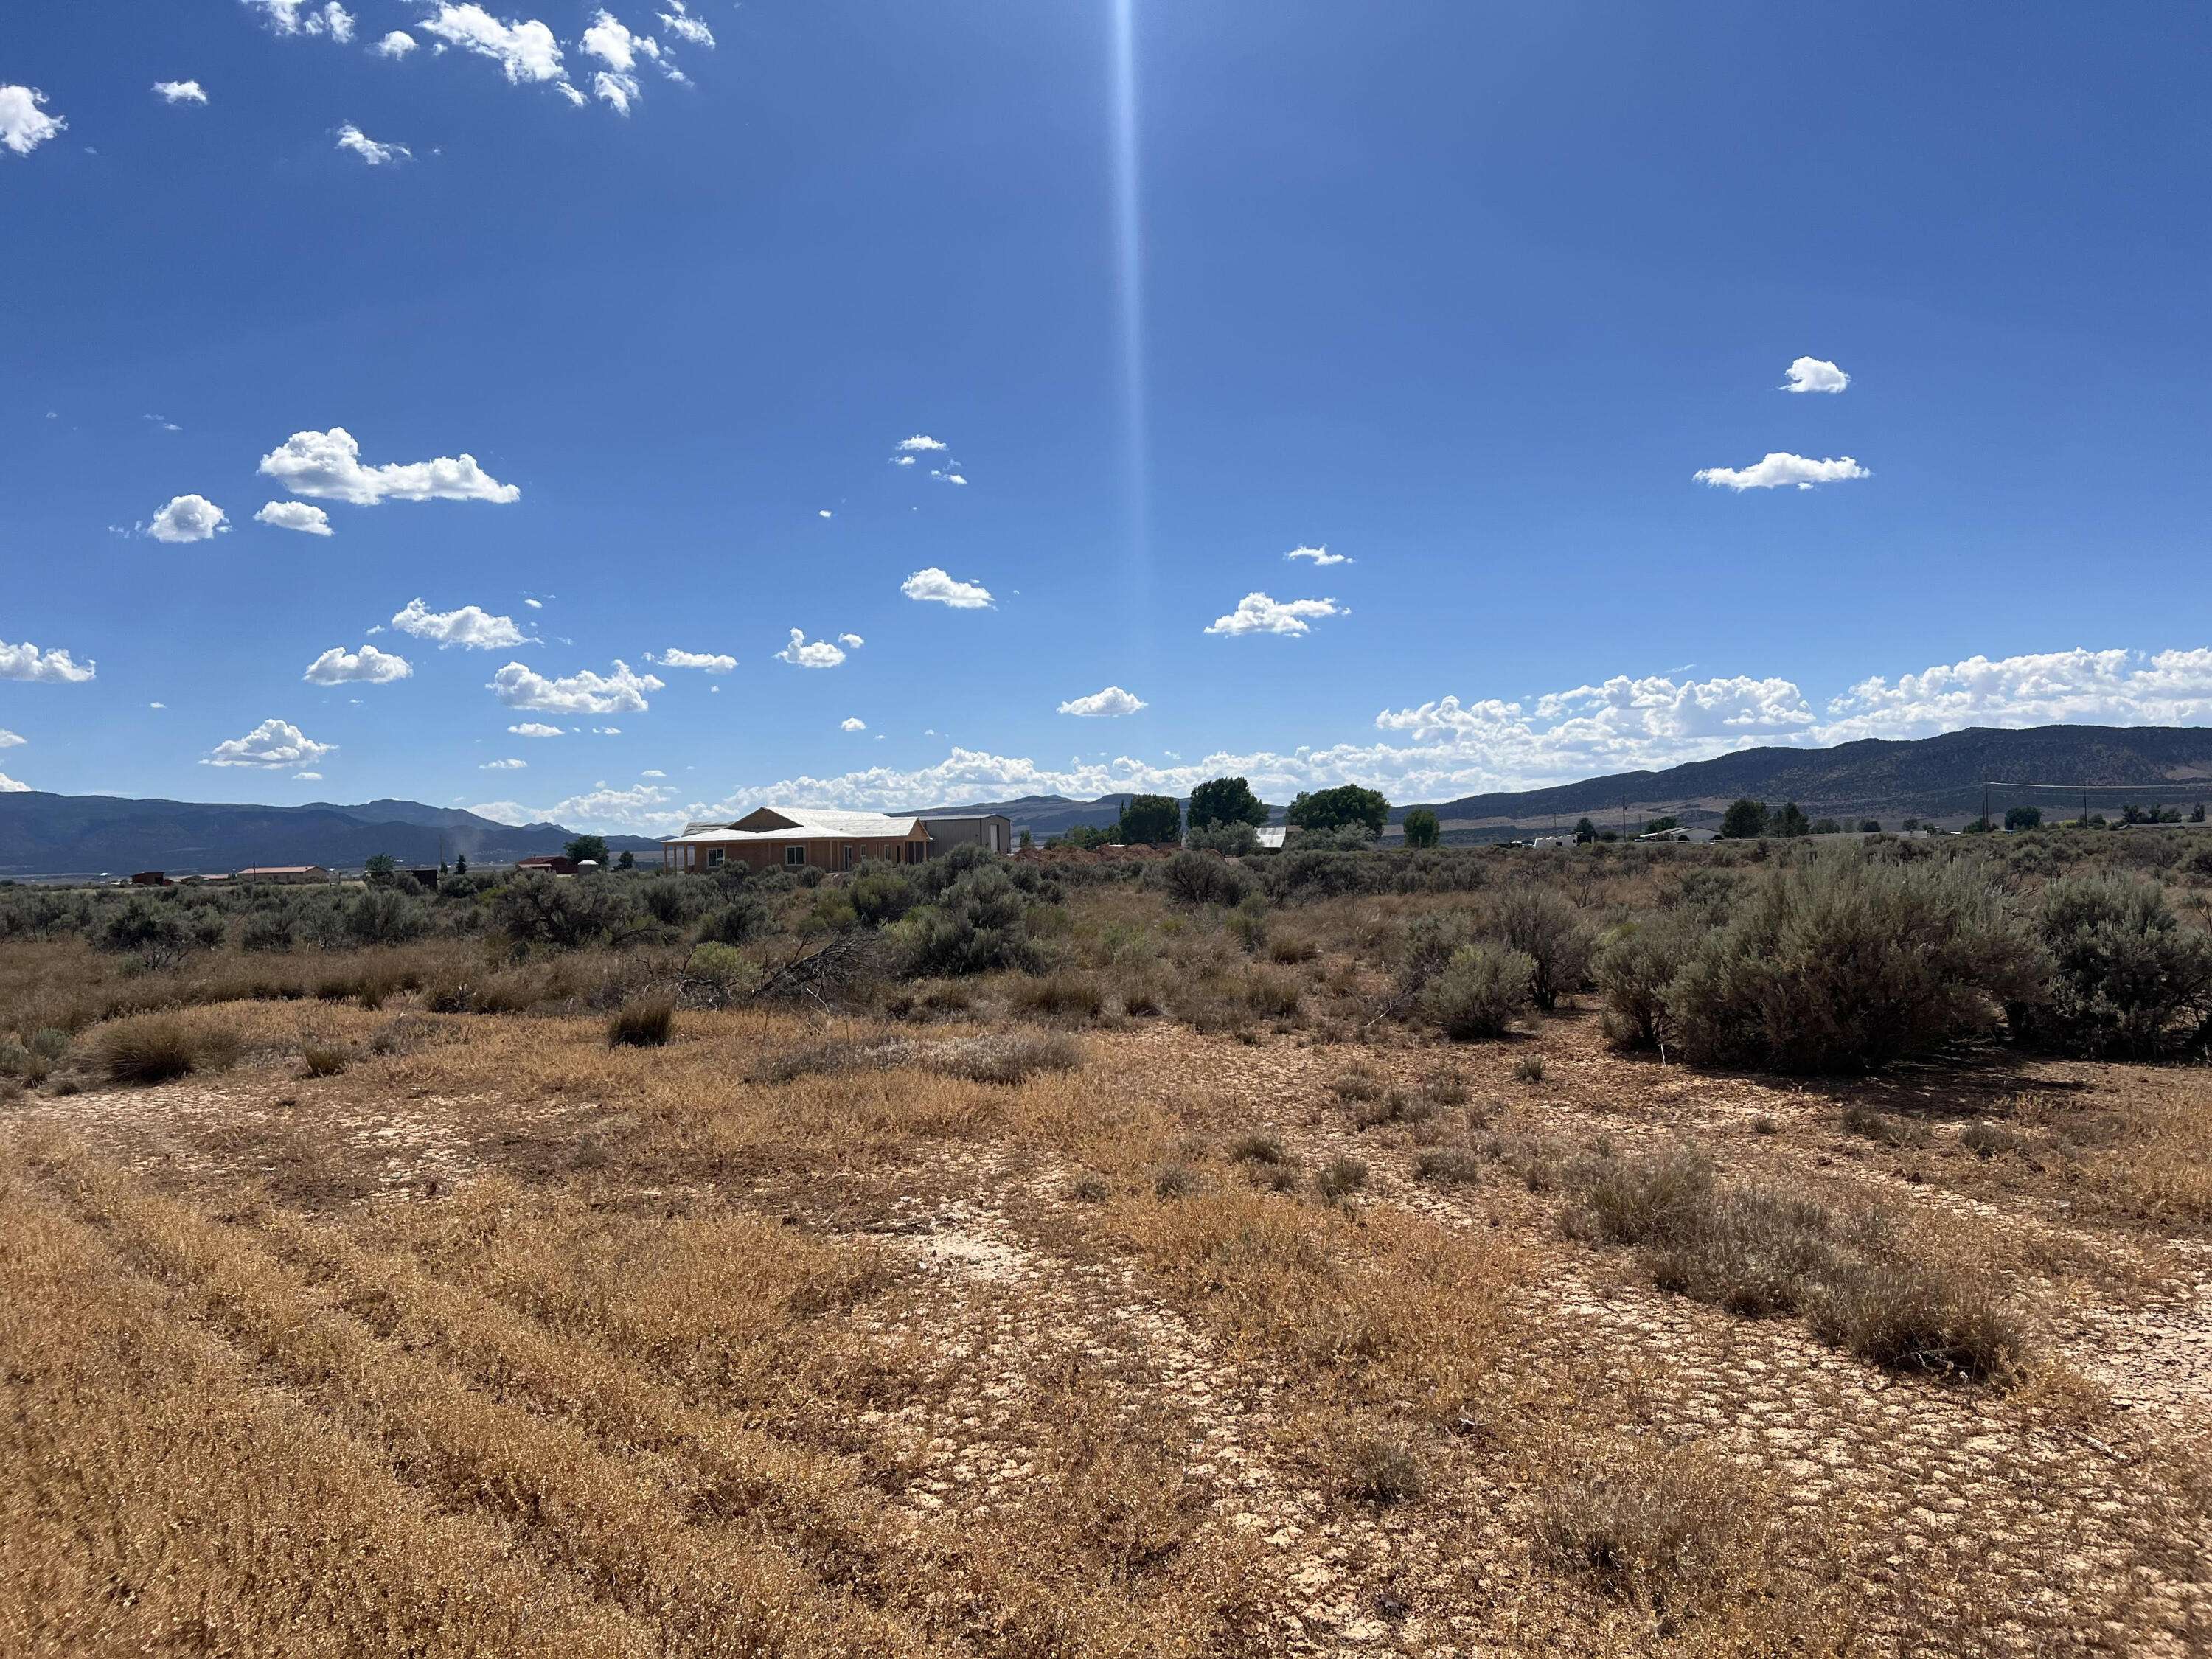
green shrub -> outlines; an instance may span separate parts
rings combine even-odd
[[[1036,971],[1042,956],[1027,928],[1029,908],[1022,890],[1002,866],[993,863],[976,863],[955,879],[934,902],[915,908],[891,929],[906,974],[951,977],[1006,969]]]
[[[1668,1000],[1670,988],[1694,947],[1702,929],[1677,915],[1670,914],[1634,921],[1598,952],[1593,968],[1602,1004],[1601,1029],[1608,1041],[1622,1049],[1651,1051],[1677,1045]]]
[[[709,1000],[738,1001],[758,989],[765,975],[762,965],[731,945],[708,941],[695,947],[686,963],[686,975],[704,982],[713,994]]]
[[[391,887],[371,886],[360,892],[347,909],[346,927],[351,941],[362,945],[401,944],[420,937],[429,927],[429,915],[423,903]]]
[[[277,952],[292,951],[295,945],[295,919],[288,910],[270,907],[248,914],[240,928],[239,946],[246,951]]]
[[[1212,823],[1193,828],[1185,837],[1186,848],[1201,854],[1217,854],[1224,856],[1246,856],[1257,854],[1261,848],[1255,826],[1242,820]]]
[[[111,915],[94,936],[94,943],[102,950],[117,952],[137,951],[152,956],[175,955],[189,949],[195,941],[193,933],[175,909],[141,898],[134,898]]]
[[[517,942],[568,951],[607,940],[635,921],[626,889],[632,884],[603,874],[562,878],[531,871],[510,878],[494,895],[491,906],[493,924]]]
[[[1530,999],[1540,1010],[1551,1011],[1561,997],[1579,990],[1588,977],[1595,945],[1595,937],[1575,905],[1549,887],[1531,884],[1508,890],[1492,902],[1487,919],[1487,932],[1531,960]]]
[[[1698,1063],[1799,1072],[1857,1071],[1994,1030],[2005,1003],[2033,997],[2040,988],[2045,961],[2036,942],[1982,872],[1963,861],[1890,865],[1855,852],[1817,857],[1771,876],[1721,931],[1707,938],[1667,988],[1667,1014],[1686,1057]]]
[[[710,913],[698,931],[697,939],[702,943],[732,946],[742,945],[770,930],[774,917],[768,902],[755,891],[740,890],[725,904]]]
[[[2212,936],[2177,916],[2160,881],[2118,872],[2072,876],[2052,882],[2045,890],[2039,919],[2039,934],[2053,963],[2047,995],[2016,1002],[2011,1012],[2015,1028],[2027,1036],[2085,1054],[2157,1054],[2203,1035],[2212,1020]]]
[[[915,906],[918,897],[914,884],[900,869],[878,862],[860,872],[847,886],[846,894],[856,919],[864,925],[879,927],[901,919]]]
[[[1231,907],[1241,903],[1254,889],[1254,881],[1237,866],[1211,853],[1184,849],[1156,867],[1159,884],[1174,902],[1194,908],[1212,905]]]
[[[1418,1006],[1423,1017],[1456,1041],[1501,1036],[1514,1015],[1528,1004],[1536,969],[1534,961],[1523,952],[1486,941],[1461,946],[1420,992]]]

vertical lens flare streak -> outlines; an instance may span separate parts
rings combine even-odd
[[[1149,655],[1152,574],[1148,532],[1148,501],[1144,372],[1143,229],[1140,198],[1135,54],[1135,0],[1110,0],[1114,225],[1117,259],[1118,312],[1129,542],[1129,585],[1134,642],[1142,655]]]

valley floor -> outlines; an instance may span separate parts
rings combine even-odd
[[[149,1089],[27,1097],[0,1113],[0,1648],[10,1653],[434,1654],[2191,1653],[2212,1643],[2212,1274],[2203,1070],[2064,1063],[1805,1087],[1619,1058],[1572,1012],[1509,1043],[1207,1037],[1158,1022],[1076,1033],[1081,1063],[1008,1082],[1027,1038],[1003,1029],[830,1023],[766,1012],[684,1013],[666,1048],[609,1048],[602,1021],[242,1003],[195,1011],[242,1033],[261,1062]],[[1987,1281],[2032,1340],[2005,1386],[1877,1369],[1789,1317],[1753,1318],[1661,1289],[1639,1255],[1571,1226],[1575,1158],[1698,1146],[1728,1179],[1874,1207]],[[306,1078],[294,1055],[308,1037],[356,1056],[339,1075]]]

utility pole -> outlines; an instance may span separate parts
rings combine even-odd
[[[1990,784],[1985,781],[1984,793],[1983,808],[1981,817],[1982,827],[1986,830],[1991,827],[1990,815]]]

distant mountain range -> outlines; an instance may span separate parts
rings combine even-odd
[[[1589,815],[1604,827],[1672,814],[1692,824],[1713,823],[1735,798],[1796,803],[1810,816],[1895,822],[1906,816],[1955,825],[1979,813],[1986,782],[1996,810],[2033,801],[2054,817],[2079,811],[2080,795],[2003,785],[2094,785],[2092,808],[2115,815],[2126,789],[2142,789],[2144,804],[2185,805],[2212,797],[2212,728],[2051,726],[2021,730],[1972,729],[1919,740],[1864,740],[1824,750],[1764,747],[1660,770],[1630,772],[1541,789],[1468,796],[1432,805],[1452,841],[1499,840]],[[433,865],[464,854],[474,863],[496,864],[557,850],[575,832],[551,823],[509,827],[465,811],[396,799],[284,807],[0,792],[0,878],[228,871],[252,865],[312,864],[352,868],[380,852],[407,864]],[[1086,802],[1050,794],[914,811],[1002,813],[1040,843],[1079,825],[1111,825],[1127,796],[1116,793]],[[647,837],[607,836],[610,849],[657,860],[659,843]],[[1394,827],[1413,803],[1393,807]]]
[[[2212,800],[2212,728],[2067,726],[2009,730],[1973,728],[1918,740],[1868,739],[1821,750],[1767,746],[1660,770],[1623,773],[1541,789],[1487,793],[1431,803],[1450,840],[1504,839],[1589,815],[1605,828],[1672,815],[1692,825],[1715,823],[1729,803],[1745,795],[1779,805],[1794,799],[1809,816],[1879,819],[1891,826],[1905,816],[1956,825],[1980,813],[1984,783],[2097,785],[2091,809],[2118,815],[2113,789],[2144,788],[2146,802],[2190,804],[2189,786],[2201,782]],[[1000,812],[1040,842],[1079,824],[1111,825],[1126,796],[1115,794],[1085,802],[1057,796],[1034,796],[932,810]],[[1994,789],[1994,808],[2037,803],[2053,817],[2079,811],[2080,799],[2058,790]],[[1393,807],[1394,828],[1418,802]],[[1270,809],[1279,823],[1285,808]]]
[[[1544,789],[1474,795],[1433,804],[1447,831],[1471,840],[1502,836],[1586,815],[1609,829],[1625,814],[1632,830],[1638,820],[1672,814],[1688,824],[1715,822],[1734,799],[1750,796],[1777,806],[1793,800],[1813,817],[1875,818],[1893,827],[1905,815],[1955,826],[1980,814],[1986,783],[1996,814],[2014,805],[2038,804],[2053,817],[2080,811],[2081,796],[2057,789],[2002,786],[2094,785],[2090,807],[2116,817],[2120,802],[2112,790],[2143,789],[2145,802],[2190,805],[2193,784],[2212,800],[2212,728],[2053,726],[2014,730],[1976,728],[1915,740],[1867,739],[1820,750],[1765,746],[1657,771],[1632,771]]]
[[[376,854],[388,853],[404,865],[431,866],[463,854],[473,862],[497,864],[538,854],[556,853],[574,832],[550,823],[510,827],[464,811],[389,799],[354,805],[318,803],[287,807],[10,792],[0,794],[0,878],[118,875],[153,869],[173,874],[219,872],[253,865],[317,864],[334,867],[357,866]],[[640,837],[607,836],[610,850],[659,857],[658,842]]]

